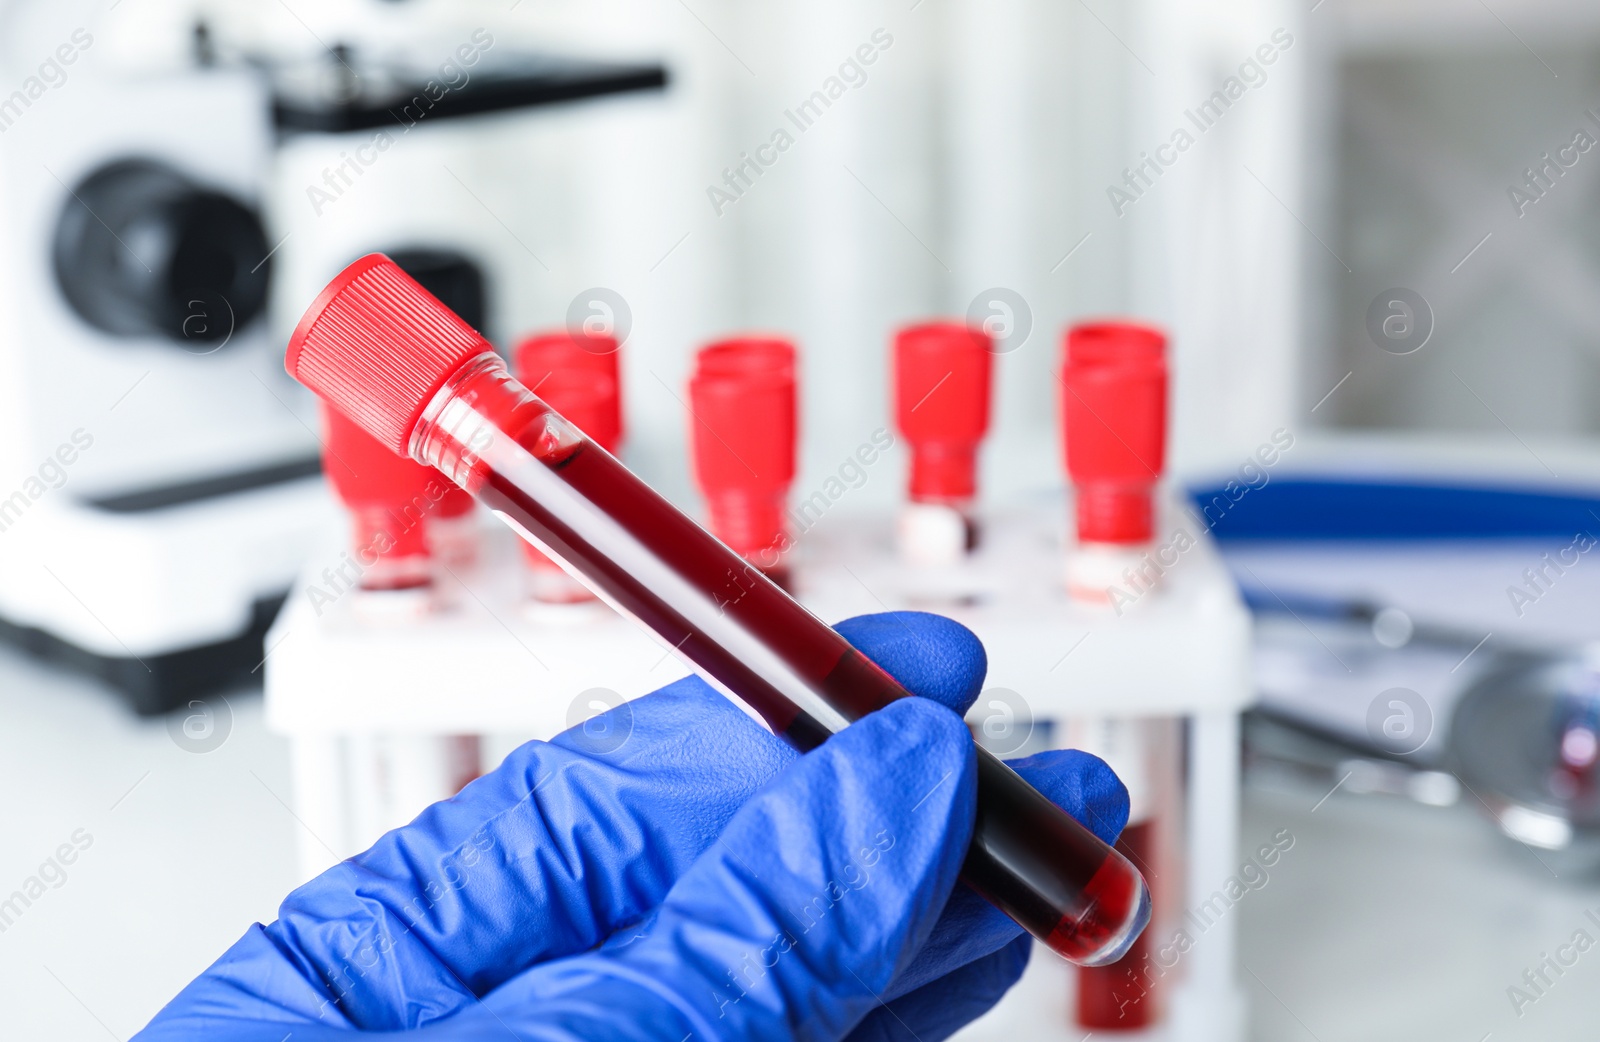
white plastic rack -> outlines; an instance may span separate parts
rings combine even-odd
[[[530,602],[513,533],[489,522],[476,566],[444,570],[428,612],[374,618],[360,593],[330,591],[320,560],[308,569],[268,638],[266,697],[268,723],[291,738],[302,869],[308,876],[363,848],[460,784],[462,743],[449,736],[483,736],[486,766],[517,741],[551,736],[623,700],[640,696],[686,674],[686,668],[652,636],[598,604],[551,606]],[[802,542],[792,569],[799,598],[827,621],[898,608],[939,612],[965,624],[983,640],[989,656],[988,685],[969,719],[979,732],[997,702],[1035,737],[1007,743],[1007,752],[1028,752],[1057,733],[1050,723],[1091,716],[1183,718],[1183,879],[1156,888],[1169,909],[1152,929],[1171,931],[1187,909],[1202,907],[1236,870],[1239,802],[1238,715],[1251,699],[1248,615],[1211,543],[1200,533],[1164,572],[1159,587],[1120,613],[1068,600],[1062,580],[1066,518],[1058,494],[981,518],[981,545],[965,562],[944,569],[908,568],[894,554],[894,519],[886,514],[832,519]],[[1244,1037],[1244,1002],[1234,971],[1234,921],[1223,916],[1163,971],[1171,1014],[1160,1029],[1133,1037],[1232,1040]],[[960,1036],[964,1039],[1081,1038],[1070,1024],[1072,975],[1065,963],[1038,957],[1014,995]],[[1183,524],[1182,515],[1168,509],[1165,533]]]

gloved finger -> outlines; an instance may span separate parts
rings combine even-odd
[[[439,1025],[441,1039],[501,1022],[515,1033],[550,1038],[837,1040],[880,1003],[878,998],[927,936],[958,875],[974,816],[975,756],[960,718],[923,700],[907,699],[862,719],[786,770],[735,815],[727,830],[671,891],[640,939],[620,948],[609,948],[536,966],[483,999],[483,1008]]]
[[[940,1042],[990,1010],[1020,978],[1028,962],[1032,947],[1032,938],[1023,934],[994,952],[955,970],[875,1009],[847,1037],[847,1042]]]
[[[1042,752],[1009,762],[1010,766],[1059,806],[1064,808],[1106,843],[1114,844],[1126,825],[1130,809],[1128,790],[1104,761],[1091,754],[1076,750]]]
[[[750,795],[797,754],[697,678],[688,678],[606,714],[600,728],[574,728],[550,742],[526,743],[488,775],[289,895],[272,925],[253,927],[151,1025],[180,1020],[186,1010],[224,1006],[245,1017],[282,1015],[376,1030],[412,1027],[444,1017],[533,963],[588,949],[653,908]],[[938,616],[911,612],[849,620],[840,631],[914,693],[959,706],[977,691],[986,665],[981,645],[967,629]]]
[[[1020,926],[970,889],[961,885],[954,890],[930,939],[890,989],[889,998],[904,995],[1003,948],[1024,934]],[[1114,843],[1126,822],[1129,809],[1127,790],[1101,759],[1078,750],[1044,752],[1010,763],[1027,781],[1109,843]]]
[[[937,702],[964,716],[979,695],[987,669],[986,652],[977,637],[961,624],[939,615],[907,611],[858,616],[839,622],[835,629],[856,647],[893,676],[911,693]]]
[[[1112,768],[1096,755],[1074,749],[1053,749],[1016,760],[1006,760],[1014,771],[1025,778],[1057,807],[1067,807],[1067,812],[1108,843],[1114,845],[1128,821],[1128,789]]]

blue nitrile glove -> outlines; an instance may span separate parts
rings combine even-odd
[[[499,768],[290,894],[272,925],[257,925],[167,1006],[137,1038],[274,1041],[346,1038],[352,1029],[412,1031],[418,1039],[763,1039],[885,1039],[936,1042],[988,1009],[1021,974],[1031,943],[1014,923],[956,881],[974,814],[974,753],[960,716],[979,692],[986,665],[980,642],[957,623],[920,612],[849,619],[838,630],[917,695],[870,715],[803,758],[693,676],[611,712],[601,723],[519,747]],[[1127,793],[1106,765],[1090,755],[1070,751],[1039,754],[1015,765],[1032,783],[1110,842],[1127,819]]]

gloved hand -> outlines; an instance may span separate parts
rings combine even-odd
[[[936,1042],[985,1011],[1019,978],[1032,942],[1015,924],[957,881],[974,814],[974,752],[960,717],[979,692],[987,662],[977,638],[954,622],[919,612],[850,619],[837,629],[920,698],[900,700],[800,756],[699,680],[689,677],[553,739],[519,747],[500,767],[287,896],[276,923],[256,926],[158,1014],[138,1040],[346,1040],[351,1029],[411,1031],[416,1039],[704,1040],[713,1038]],[[1026,778],[1110,843],[1127,820],[1127,792],[1101,760],[1069,750],[1042,754],[1014,764]]]

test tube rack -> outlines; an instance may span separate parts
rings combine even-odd
[[[443,569],[432,612],[412,617],[370,618],[358,591],[336,592],[323,569],[340,559],[337,547],[308,567],[267,639],[266,713],[269,726],[290,738],[302,874],[308,878],[454,792],[449,735],[484,735],[487,768],[515,741],[552,736],[626,699],[635,698],[687,674],[684,666],[651,635],[597,603],[554,606],[529,602],[515,536],[491,521],[483,529],[477,564]],[[1201,531],[1163,574],[1160,588],[1117,611],[1070,601],[1060,578],[1067,519],[1060,492],[979,518],[983,540],[968,560],[945,568],[908,568],[894,556],[894,518],[888,513],[832,518],[805,537],[793,554],[794,587],[801,600],[827,621],[899,608],[935,611],[964,623],[984,641],[990,663],[985,691],[969,720],[978,722],[992,693],[1004,691],[1034,723],[1086,716],[1170,716],[1185,719],[1184,881],[1168,903],[1199,908],[1235,869],[1239,799],[1238,715],[1251,699],[1248,614],[1214,548]],[[1234,973],[1235,922],[1224,917],[1186,950],[1167,987],[1171,1014],[1161,1028],[1128,1037],[1232,1041],[1244,1038],[1244,1003]],[[961,1039],[1078,1038],[1070,1024],[1072,975],[1065,963],[1037,957],[1015,995],[961,1034]],[[1180,515],[1169,504],[1160,531],[1173,531]]]

